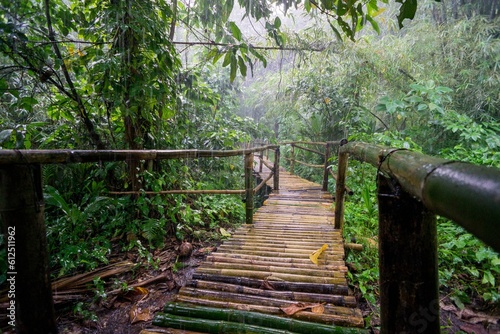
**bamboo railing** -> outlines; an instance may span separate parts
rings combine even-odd
[[[280,146],[289,145],[291,146],[290,157],[286,157],[284,158],[290,162],[290,173],[293,174],[295,173],[295,164],[297,163],[312,168],[323,169],[322,191],[328,191],[328,178],[331,174],[335,179],[335,175],[332,174],[329,169],[330,165],[331,152],[334,148],[338,148],[342,142],[338,141],[316,142],[304,141],[288,141],[279,143]],[[317,154],[323,158],[323,164],[312,164],[296,159],[296,149],[297,149]],[[320,146],[324,147],[324,151],[319,150],[304,146],[305,145],[309,145]],[[345,188],[349,195],[352,195],[352,190]]]
[[[403,149],[394,149],[366,143],[348,143],[344,139],[339,150],[335,215],[335,228],[343,228],[343,191],[349,154],[360,161],[369,163],[378,168],[377,177],[377,193],[379,209],[379,256],[381,319],[381,333],[413,333],[417,332],[440,333],[439,310],[436,214],[449,218],[469,231],[496,251],[500,253],[500,170],[456,161],[450,161],[433,157]]]
[[[245,174],[245,190],[169,190],[156,192],[144,191],[122,192],[109,192],[109,194],[144,194],[148,195],[159,194],[245,194],[246,224],[252,223],[254,206],[254,194],[264,185],[265,181],[253,188],[253,169],[254,153],[274,149],[278,152],[274,155],[279,158],[279,147],[270,145],[239,150],[214,151],[208,150],[94,150],[0,150],[0,217],[4,230],[8,233],[9,265],[7,281],[11,282],[11,291],[15,292],[15,299],[10,299],[11,313],[18,333],[48,333],[57,331],[55,319],[48,261],[41,170],[41,164],[77,163],[115,161],[212,158],[217,157],[244,156]],[[274,165],[270,178],[278,168]]]

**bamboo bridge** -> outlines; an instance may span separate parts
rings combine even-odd
[[[364,328],[364,320],[353,296],[349,294],[346,277],[347,269],[344,260],[344,244],[340,230],[334,228],[333,200],[331,194],[322,190],[322,186],[281,170],[279,191],[274,190],[254,215],[252,224],[244,224],[213,253],[209,255],[190,280],[179,292],[176,301],[183,304],[168,304],[165,308],[165,313],[156,315],[155,324],[183,329],[207,331],[210,327],[229,333],[243,322],[249,332],[269,333],[268,326],[281,332],[308,333],[361,332],[340,327]],[[228,322],[227,312],[231,309],[245,311],[240,317]],[[310,255],[326,244],[328,248],[318,256],[317,265],[311,261]],[[271,171],[265,166],[259,177],[267,179]],[[224,314],[218,317],[220,309],[225,309]],[[272,187],[275,183],[268,180],[268,185]],[[277,315],[285,318],[276,320]],[[273,316],[259,316],[263,313]]]
[[[440,333],[436,214],[448,218],[500,253],[500,169],[447,160],[399,148],[390,148],[372,144],[342,141],[320,143],[290,142],[277,145],[259,145],[238,150],[0,150],[0,216],[4,229],[15,230],[16,271],[8,275],[16,275],[15,326],[18,333],[41,334],[57,332],[53,303],[47,252],[41,166],[47,164],[57,164],[118,161],[138,161],[149,162],[170,159],[193,159],[244,156],[245,189],[219,190],[168,189],[157,191],[118,192],[114,195],[205,194],[211,193],[245,195],[246,222],[199,267],[190,282],[179,291],[176,303],[166,305],[163,313],[156,315],[155,324],[187,329],[188,317],[196,319],[190,331],[217,333],[336,333],[363,332],[363,319],[354,299],[349,293],[346,280],[347,269],[344,262],[344,243],[342,239],[344,195],[350,192],[345,185],[348,156],[377,167],[378,235],[381,333],[419,332]],[[323,156],[324,165],[302,164],[323,169],[323,185],[319,185],[294,176],[295,148]],[[275,190],[259,209],[254,212],[254,195],[267,183]],[[279,168],[280,147],[289,144],[290,173]],[[329,174],[335,178],[335,211],[331,209],[333,200],[327,189]],[[253,188],[254,161],[256,152],[262,183]],[[274,149],[274,166],[267,163],[262,154]],[[336,174],[329,168],[335,159],[330,154],[333,148],[337,149]]]

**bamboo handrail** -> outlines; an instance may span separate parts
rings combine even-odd
[[[325,156],[325,153],[312,149],[311,149],[301,146],[294,144],[293,146],[300,149],[310,152],[315,153],[323,157]],[[326,146],[326,143],[325,144]]]
[[[436,214],[449,218],[492,247],[496,251],[500,253],[500,169],[476,165],[433,157],[403,149],[395,149],[372,144],[352,142],[339,147],[337,186],[335,216],[335,227],[342,228],[343,221],[343,192],[347,159],[349,154],[378,168],[377,177],[377,190],[379,213],[379,249],[380,315],[382,331],[386,333],[407,332],[415,332],[414,323],[407,321],[416,315],[422,315],[422,309],[428,314],[425,331],[429,333],[440,333]]]
[[[266,179],[262,180],[260,184],[256,187],[255,187],[253,191],[254,193],[254,194],[258,192],[267,182],[268,181],[274,176],[274,174],[272,171],[267,177]]]
[[[110,195],[142,195],[140,194],[149,195],[155,195],[178,194],[234,194],[238,195],[245,194],[245,190],[188,190],[184,190],[181,189],[177,190],[153,191],[111,191],[107,193]]]
[[[500,252],[500,192],[500,168],[480,166],[462,162],[442,159],[407,150],[395,149],[372,144],[352,142],[340,148],[340,152],[351,154],[358,159],[369,163],[398,181],[403,189],[420,200],[430,209],[437,214],[451,219],[485,242],[498,252]]]
[[[195,149],[183,150],[71,150],[67,149],[61,150],[0,150],[0,165],[17,164],[41,164],[64,163],[79,163],[90,162],[113,161],[146,160],[161,160],[170,159],[226,157],[244,155],[257,152],[268,149],[274,149],[278,147],[277,145],[269,145],[254,148],[235,150],[199,150]]]
[[[303,162],[299,160],[295,159],[293,161],[302,165],[313,168],[324,168],[324,165],[308,164],[310,163]],[[285,157],[285,160],[290,161],[292,161],[292,159],[288,158]]]
[[[274,166],[270,164],[269,163],[268,161],[264,160],[262,160],[262,162],[265,166],[271,170],[273,170]]]

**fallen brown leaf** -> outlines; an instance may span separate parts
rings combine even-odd
[[[315,313],[320,314],[324,312],[324,306],[321,304],[314,304],[300,303],[296,303],[284,308],[280,308],[284,313],[288,315],[292,315],[300,311],[306,310],[307,309],[311,309],[311,311]]]
[[[130,309],[129,314],[130,323],[132,324],[143,321],[148,321],[152,319],[153,317],[151,313],[150,312],[149,308],[143,309],[138,308],[137,305],[135,305]]]

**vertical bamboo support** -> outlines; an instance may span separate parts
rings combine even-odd
[[[348,153],[341,152],[340,147],[348,142],[344,139],[340,145],[339,149],[338,158],[338,166],[336,184],[335,207],[335,217],[334,215],[336,229],[343,229],[344,221],[344,207],[345,185],[346,173],[348,161]]]
[[[392,180],[379,175],[378,180],[379,228],[379,255],[380,285],[381,317],[381,333],[440,333],[437,254],[437,236],[435,216],[426,209],[424,205],[402,189]]]
[[[275,193],[279,193],[279,178],[280,158],[280,149],[279,147],[275,149],[274,172],[273,170],[274,174],[273,181],[274,181],[273,190]]]
[[[294,173],[295,161],[295,145],[293,144],[291,144],[291,157],[290,168],[290,172],[293,176]]]
[[[329,178],[328,165],[330,156],[330,152],[331,144],[327,142],[325,146],[325,151],[324,170],[323,180],[322,189],[323,191],[327,191],[328,189],[328,176]]]
[[[57,328],[55,320],[47,252],[46,230],[44,220],[44,207],[41,178],[41,170],[40,165],[6,165],[0,169],[0,214],[3,230],[6,240],[8,262],[7,281],[9,303],[7,310],[8,323],[16,326],[16,333],[57,333]]]
[[[246,214],[246,224],[253,224],[254,195],[253,197],[253,163],[254,157],[253,153],[248,153],[250,154],[245,154],[244,165],[245,163],[245,192]]]
[[[264,150],[260,151],[259,156],[259,173],[262,173],[263,167],[263,161],[264,151],[262,151]]]

